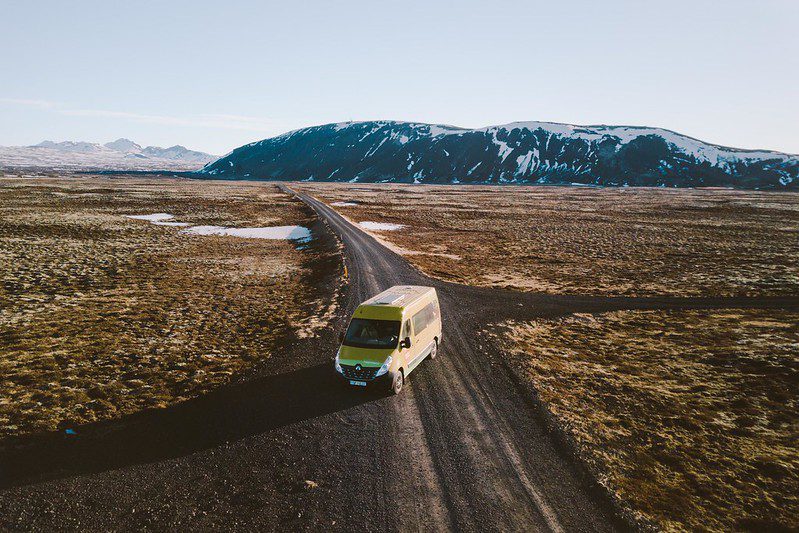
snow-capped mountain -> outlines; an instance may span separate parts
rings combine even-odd
[[[115,141],[106,143],[102,146],[117,151],[128,153],[139,153],[142,151],[142,147],[138,144],[128,139],[124,138],[120,138]]]
[[[387,121],[372,121],[331,124],[301,129],[243,146],[201,169],[198,174],[207,178],[426,183],[501,183],[582,184],[679,187],[712,186],[751,188],[799,188],[799,156],[763,150],[744,150],[713,145],[665,129],[627,126],[580,126],[543,122],[522,122],[476,129],[427,124]]]
[[[202,152],[190,150],[180,145],[165,148],[150,146],[144,148],[129,139],[122,138],[103,144],[75,141],[54,142],[46,141],[33,146],[21,147],[0,147],[0,167],[9,168],[36,168],[78,170],[163,170],[186,171],[195,170],[207,163],[216,159],[216,156]]]
[[[55,142],[46,140],[30,148],[44,148],[65,152],[92,153],[101,151],[101,147],[97,144],[80,141],[71,141]]]
[[[171,147],[165,148],[149,146],[139,152],[149,157],[198,163],[204,164],[216,158],[206,153],[190,150],[180,145],[176,145]]]

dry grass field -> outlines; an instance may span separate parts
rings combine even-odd
[[[0,438],[59,429],[167,405],[205,392],[270,356],[286,336],[305,331],[329,300],[315,281],[313,263],[325,260],[312,244],[299,245],[293,241],[180,234],[182,227],[131,219],[124,216],[170,212],[181,223],[238,227],[294,225],[308,226],[314,219],[310,210],[269,183],[221,183],[168,179],[73,177],[65,178],[0,178]]]
[[[710,296],[799,294],[799,193],[772,193],[752,191],[542,187],[413,186],[305,183],[297,187],[329,203],[356,203],[334,207],[353,221],[371,221],[406,225],[402,230],[378,232],[383,239],[393,244],[425,273],[442,279],[482,286],[508,287],[520,290],[565,294]]]
[[[511,355],[511,363],[533,386],[553,414],[562,422],[607,484],[643,516],[669,530],[797,530],[799,520],[799,312],[733,309],[712,311],[634,311],[572,316],[557,320],[506,324],[501,341]]]

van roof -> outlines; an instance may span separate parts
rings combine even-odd
[[[353,316],[357,317],[394,320],[401,320],[403,311],[407,307],[411,306],[417,301],[436,291],[433,287],[420,286],[402,285],[392,287],[361,303]]]
[[[405,307],[434,290],[432,287],[420,286],[401,285],[399,286],[394,286],[378,294],[362,303],[361,305],[387,305],[397,307]]]

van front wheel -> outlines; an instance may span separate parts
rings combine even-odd
[[[437,355],[438,341],[436,340],[433,346],[429,355],[430,357],[430,359],[435,359]]]
[[[399,394],[403,388],[404,382],[404,377],[402,371],[397,371],[394,376],[391,386],[391,392],[395,395]]]

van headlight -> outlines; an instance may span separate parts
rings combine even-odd
[[[343,374],[343,371],[341,367],[339,358],[339,354],[338,351],[335,357],[334,365],[335,369],[338,373]]]
[[[390,355],[385,361],[383,365],[379,368],[376,374],[376,377],[379,376],[386,374],[388,371],[392,362],[392,358]]]

